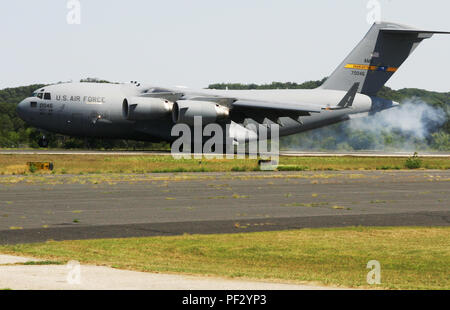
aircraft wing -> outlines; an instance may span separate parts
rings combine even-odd
[[[301,123],[300,116],[309,116],[313,113],[321,113],[321,107],[306,104],[296,103],[287,103],[281,102],[263,101],[243,99],[242,100],[238,99],[231,104],[231,119],[236,122],[240,123],[249,118],[261,123],[267,123],[268,120],[273,123],[277,123],[283,127],[283,122],[282,118],[290,118]]]
[[[284,111],[291,113],[299,112],[300,113],[317,113],[321,112],[321,107],[311,106],[313,105],[301,104],[288,103],[276,102],[260,101],[248,100],[236,100],[231,106],[240,110],[250,109],[249,110],[253,109],[264,110],[274,110],[281,113]]]
[[[290,117],[297,121],[300,116],[309,116],[313,113],[320,113],[324,107],[305,103],[295,102],[297,103],[287,102],[256,100],[245,98],[220,96],[201,92],[182,91],[178,90],[157,88],[153,88],[147,90],[140,95],[143,97],[157,97],[172,101],[183,100],[189,100],[213,102],[219,105],[226,107],[230,109],[230,119],[236,122],[241,122],[248,118],[252,119],[263,124],[268,119],[274,122],[280,123],[280,117]]]
[[[152,88],[146,90],[140,94],[141,97],[152,98],[160,98],[174,102],[180,99],[184,96],[184,94],[178,91],[160,88]]]
[[[300,122],[299,116],[309,116],[313,113],[320,113],[323,108],[314,105],[298,103],[291,103],[272,101],[266,101],[246,99],[219,97],[202,97],[196,96],[190,100],[200,100],[212,102],[228,107],[230,110],[230,119],[238,123],[242,123],[247,119],[251,119],[259,123],[267,123],[268,120],[273,123],[277,123],[283,125],[282,117],[287,117]]]

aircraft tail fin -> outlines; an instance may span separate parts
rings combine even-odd
[[[415,29],[411,27],[389,22],[382,22],[374,24],[364,38],[353,50],[325,82],[320,88],[325,89],[341,90],[348,91],[355,83],[359,83],[358,92],[371,96],[375,96],[376,94],[385,84],[421,42],[425,39],[431,38],[436,33],[450,34],[450,32],[430,31],[426,31]]]

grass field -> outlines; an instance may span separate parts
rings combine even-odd
[[[75,155],[0,155],[0,174],[9,175],[31,174],[27,162],[53,162],[55,167],[54,174],[110,173],[145,173],[168,172],[222,172],[245,171],[259,171],[258,160],[254,159],[236,159],[232,160],[222,159],[188,159],[176,160],[169,156],[157,156],[153,155],[141,156]],[[352,170],[375,170],[408,169],[406,164],[407,158],[375,157],[281,157],[279,170],[288,171]],[[420,158],[420,168],[427,169],[450,169],[450,160],[446,158]],[[42,173],[37,171],[33,172]]]
[[[372,228],[352,227],[354,228],[309,229],[289,231],[220,235],[188,235],[172,237],[159,237],[53,242],[26,245],[0,246],[0,253],[32,256],[52,261],[66,262],[70,260],[77,260],[83,263],[111,266],[116,268],[152,272],[177,273],[251,279],[259,279],[297,283],[311,282],[328,285],[363,288],[410,289],[450,289],[450,227],[442,228],[411,227],[393,228]],[[369,260],[378,260],[381,265],[381,285],[369,286],[365,280],[369,271],[366,267]]]

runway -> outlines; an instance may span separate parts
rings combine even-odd
[[[442,171],[370,171],[284,172],[156,174],[134,175],[85,175],[81,176],[61,175],[51,175],[43,177],[0,177],[0,244],[9,244],[79,239],[163,236],[185,234],[234,233],[294,229],[310,227],[377,226],[450,226],[450,171]]]
[[[88,155],[111,156],[140,156],[144,155],[165,156],[171,156],[171,151],[102,151],[70,150],[0,150],[0,155]],[[323,152],[299,151],[284,151],[280,151],[280,156],[303,157],[328,157],[332,156],[337,157],[406,157],[411,157],[414,152],[397,152],[375,151],[357,151],[350,152],[343,151],[335,152],[331,151]],[[420,157],[441,158],[450,158],[450,153],[446,152],[432,153],[434,152],[420,152]]]

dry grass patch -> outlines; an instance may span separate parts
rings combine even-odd
[[[206,172],[241,172],[258,170],[258,159],[235,159],[231,160],[223,159],[188,159],[174,160],[172,156],[142,155],[127,155],[123,156],[115,155],[37,155],[16,154],[12,155],[0,155],[0,174],[12,175],[30,173],[26,162],[53,162],[55,167],[54,174],[97,174],[132,173],[136,174],[151,173]],[[291,157],[281,156],[280,161],[280,169],[298,171],[357,170],[373,170],[406,169],[405,162],[407,158],[359,157]],[[421,158],[423,168],[430,169],[450,169],[450,163],[448,158]],[[36,171],[37,175],[44,172]]]

